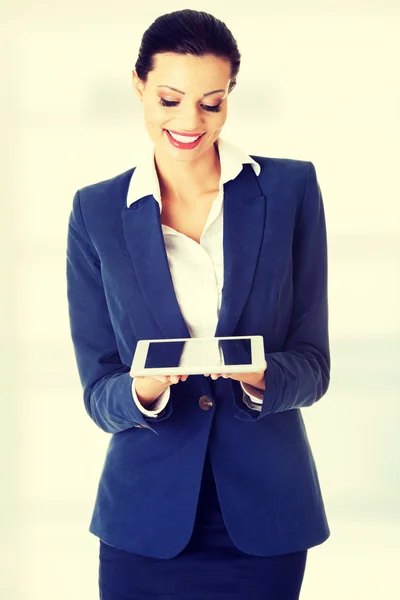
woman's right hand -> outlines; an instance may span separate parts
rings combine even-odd
[[[170,385],[178,383],[180,381],[186,381],[189,375],[174,375],[170,376],[135,377],[135,388],[137,396],[141,404],[147,409]]]

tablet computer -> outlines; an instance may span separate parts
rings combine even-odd
[[[131,377],[142,376],[184,375],[199,374],[261,372],[265,367],[264,345],[262,336],[257,335],[253,336],[241,336],[217,337],[138,340],[130,371]]]

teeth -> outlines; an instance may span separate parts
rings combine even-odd
[[[201,136],[190,137],[188,136],[181,136],[177,134],[175,134],[168,130],[169,134],[176,140],[182,143],[191,143],[195,141],[201,137]]]

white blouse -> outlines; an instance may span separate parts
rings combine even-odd
[[[213,203],[201,236],[199,244],[189,237],[162,223],[162,228],[168,261],[175,292],[184,320],[192,337],[214,337],[221,305],[224,272],[223,257],[223,184],[236,177],[241,172],[244,163],[250,163],[258,177],[261,169],[260,165],[238,147],[220,137],[217,141],[220,156],[221,174],[218,194]],[[158,177],[154,162],[154,146],[150,142],[144,150],[140,161],[132,175],[127,195],[127,206],[149,194],[153,194],[162,212],[162,204]],[[151,410],[145,409],[138,400],[133,379],[132,384],[132,395],[137,406],[145,415],[155,417],[164,409],[170,399],[170,386],[156,399]],[[251,408],[260,411],[264,392],[241,382],[244,403]]]

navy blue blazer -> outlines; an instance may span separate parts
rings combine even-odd
[[[315,464],[300,409],[311,406],[327,392],[330,375],[327,287],[327,244],[323,203],[314,165],[306,161],[251,156],[262,166],[258,178],[248,163],[238,176],[224,185],[224,285],[216,336],[263,335],[267,365],[262,412],[246,407],[240,382],[222,378],[214,381],[201,375],[189,376],[187,380],[171,386],[171,396],[165,411],[157,420],[143,415],[132,400],[130,368],[138,339],[190,338],[174,291],[163,238],[158,204],[151,194],[126,207],[127,189],[134,169],[78,190],[74,197],[68,228],[66,267],[70,326],[86,411],[99,428],[111,435],[101,475],[89,531],[109,544],[128,551],[165,559],[174,557],[185,547],[192,533],[205,455],[208,448],[225,524],[234,544],[245,553],[266,556],[300,551],[324,542],[330,535]],[[212,401],[211,409],[204,411],[204,395]]]

